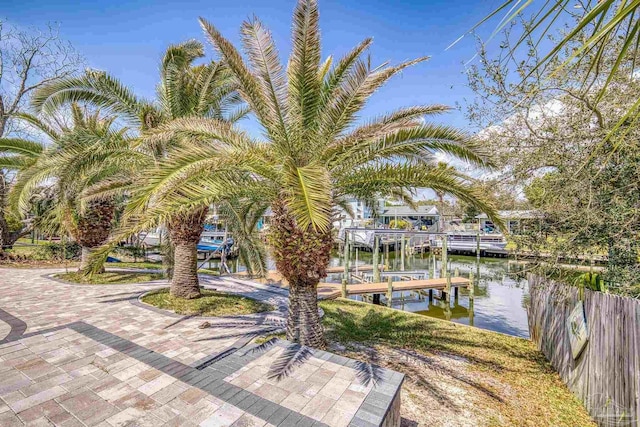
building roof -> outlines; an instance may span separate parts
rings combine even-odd
[[[533,219],[541,217],[540,212],[533,210],[502,210],[497,212],[500,217],[507,220],[512,219]],[[484,213],[476,216],[475,219],[488,219],[488,216]]]
[[[408,206],[385,206],[380,214],[382,216],[394,217],[396,216],[401,217],[424,216],[438,216],[438,211],[436,207],[432,205],[426,205],[422,206],[418,206],[416,210]]]

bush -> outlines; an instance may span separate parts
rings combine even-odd
[[[76,260],[80,259],[81,251],[80,245],[75,242],[68,242],[63,245],[62,243],[49,243],[38,245],[34,252],[34,258],[40,260]]]
[[[391,220],[390,223],[390,228],[393,229],[411,229],[411,226],[407,221],[403,220]]]
[[[116,255],[128,257],[136,259],[139,258],[146,258],[146,249],[142,246],[119,246],[114,251]]]

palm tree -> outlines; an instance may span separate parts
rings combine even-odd
[[[392,77],[404,69],[427,59],[422,58],[393,66],[385,64],[372,69],[362,57],[372,40],[367,39],[334,64],[332,56],[322,62],[316,0],[300,0],[296,6],[293,19],[292,51],[285,71],[270,35],[257,18],[244,23],[241,30],[247,60],[209,23],[201,18],[202,28],[235,77],[240,93],[263,127],[264,139],[254,139],[232,126],[217,120],[189,118],[167,124],[146,135],[147,143],[158,143],[187,134],[199,142],[177,150],[153,172],[153,183],[142,191],[147,199],[162,194],[162,211],[170,212],[222,199],[232,200],[245,197],[260,201],[261,209],[271,208],[274,213],[268,236],[278,271],[288,280],[290,290],[287,338],[305,345],[323,346],[323,335],[318,315],[316,286],[325,275],[333,240],[331,229],[331,209],[348,196],[371,200],[380,195],[392,195],[405,198],[412,189],[426,187],[444,191],[477,205],[495,219],[494,207],[486,203],[475,189],[459,178],[434,167],[434,152],[441,151],[480,165],[487,165],[487,159],[476,145],[457,129],[423,122],[423,117],[444,112],[448,108],[440,105],[404,108],[357,126],[357,115],[371,95]]]
[[[204,47],[197,41],[191,40],[180,44],[170,46],[165,53],[160,66],[160,81],[157,88],[157,98],[152,102],[138,98],[118,80],[104,72],[91,70],[82,76],[63,79],[41,88],[33,95],[32,104],[39,111],[49,111],[74,101],[82,101],[119,115],[142,133],[184,117],[200,117],[228,121],[236,121],[248,112],[242,107],[228,68],[220,62],[213,61],[203,65],[194,65],[195,60],[204,57]],[[171,282],[171,295],[184,298],[195,298],[201,296],[197,273],[197,243],[202,232],[209,205],[203,204],[186,211],[182,210],[164,218],[172,245],[174,260]],[[148,166],[162,161],[170,150],[182,142],[177,138],[158,144],[137,146],[137,151],[145,153],[149,156]],[[134,193],[147,177],[144,167],[140,167],[131,177],[120,182],[120,190]],[[110,190],[118,186],[111,182]]]
[[[21,160],[15,182],[10,191],[9,203],[23,212],[28,212],[34,194],[43,186],[51,185],[54,189],[53,207],[46,217],[49,226],[54,227],[61,226],[82,248],[80,271],[87,266],[90,254],[93,250],[106,242],[111,231],[117,202],[112,197],[83,200],[82,195],[85,190],[100,180],[119,172],[119,165],[111,159],[110,154],[116,151],[128,149],[131,140],[126,136],[127,129],[113,129],[114,118],[101,118],[99,112],[89,114],[75,103],[71,105],[72,126],[67,126],[54,119],[47,120],[24,114],[20,117],[48,137],[48,143],[10,139],[0,140],[1,145],[16,152],[20,148],[31,147],[29,151],[12,159],[16,161]]]

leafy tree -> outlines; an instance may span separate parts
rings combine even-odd
[[[638,125],[629,119],[622,129],[619,124],[620,116],[637,101],[640,85],[636,77],[630,77],[638,59],[629,52],[618,62],[621,40],[603,45],[600,73],[611,77],[606,98],[600,99],[601,78],[592,75],[591,64],[585,61],[567,69],[557,67],[588,39],[590,32],[580,34],[558,55],[548,60],[551,67],[539,68],[539,62],[546,59],[538,54],[536,40],[531,37],[525,40],[529,49],[527,57],[521,58],[513,55],[513,27],[507,27],[502,42],[504,49],[499,57],[489,57],[481,47],[479,52],[480,64],[469,69],[469,80],[479,97],[469,106],[468,117],[482,130],[480,134],[491,148],[503,172],[500,178],[520,186],[530,203],[543,213],[544,219],[538,227],[518,237],[523,245],[536,252],[574,257],[606,252],[609,256],[606,278],[617,283],[612,289],[627,294],[640,280],[638,273],[636,245],[640,220],[636,197],[640,175],[638,159]]]
[[[585,80],[577,83],[579,87],[592,90],[595,94],[590,101],[595,107],[608,97],[610,89],[615,88],[615,80],[621,72],[626,72],[629,79],[634,77],[634,71],[624,65],[628,58],[638,56],[640,22],[638,16],[639,2],[622,0],[555,0],[543,2],[532,15],[532,19],[524,21],[519,35],[512,40],[509,52],[510,56],[519,51],[530,51],[532,40],[536,48],[544,40],[550,37],[554,40],[553,47],[541,55],[536,62],[530,74],[544,73],[547,69],[559,74],[579,70]],[[497,14],[507,11],[495,33],[508,26],[533,4],[533,1],[507,0],[478,24],[475,28]],[[637,99],[621,110],[618,119],[607,136],[606,141],[617,131],[628,127],[629,122],[637,123],[640,118],[640,100]],[[569,27],[558,36],[557,31],[567,19],[576,23]],[[592,86],[594,79],[598,81],[597,87]],[[614,144],[612,148],[617,148],[619,144]],[[606,148],[602,144],[599,149]]]
[[[368,38],[336,62],[331,56],[322,62],[316,0],[301,0],[295,8],[293,17],[292,48],[286,69],[282,66],[270,33],[257,18],[244,22],[241,31],[246,61],[230,42],[209,22],[201,20],[203,29],[239,84],[239,92],[262,125],[264,139],[256,139],[222,121],[203,118],[187,118],[169,123],[146,135],[147,143],[160,142],[187,135],[192,145],[178,149],[152,173],[154,182],[141,192],[147,195],[135,204],[160,196],[166,213],[222,200],[245,199],[257,200],[262,211],[270,207],[274,212],[268,238],[278,271],[288,280],[290,293],[287,338],[305,345],[323,346],[323,338],[317,307],[317,283],[325,276],[333,240],[331,229],[332,208],[351,196],[370,201],[383,194],[406,200],[415,188],[432,188],[476,204],[499,222],[494,210],[468,182],[449,172],[435,168],[435,151],[441,151],[485,167],[489,163],[480,147],[456,129],[424,122],[422,117],[444,112],[447,106],[410,106],[358,125],[358,114],[375,91],[404,69],[427,59],[421,58],[394,66],[384,65],[372,69],[363,56],[371,42]]]
[[[160,64],[160,79],[157,89],[157,98],[152,101],[141,99],[114,77],[102,71],[89,70],[83,76],[66,78],[40,88],[31,101],[38,111],[48,112],[71,102],[82,101],[116,114],[137,129],[140,134],[187,118],[202,117],[224,121],[235,121],[244,116],[247,110],[241,106],[228,68],[220,62],[211,61],[201,65],[194,65],[195,61],[204,57],[204,47],[197,41],[191,40],[180,44],[170,46],[165,53]],[[200,291],[197,273],[197,243],[202,232],[209,205],[205,203],[161,218],[155,218],[167,225],[174,259],[171,282],[171,295],[187,298],[200,297]],[[130,195],[135,193],[149,177],[144,167],[139,166],[135,169],[128,169],[129,176],[120,176],[115,180],[100,184],[103,190],[124,192]],[[162,162],[171,149],[183,143],[188,136],[184,135],[158,144],[142,144],[134,151],[147,155],[147,166]],[[148,200],[140,209],[149,207],[152,201]],[[128,157],[129,153],[123,152],[120,157]]]
[[[25,110],[25,104],[31,94],[41,86],[60,78],[72,75],[82,61],[80,57],[68,43],[60,39],[55,28],[49,27],[43,30],[18,28],[0,20],[0,138],[13,138],[15,142],[23,136],[24,131],[15,117]],[[28,227],[10,216],[6,217],[6,199],[16,167],[15,159],[8,159],[7,154],[27,154],[16,145],[9,147],[0,146],[0,152],[3,156],[0,160],[0,253],[7,247],[11,247],[16,240],[30,231]],[[26,147],[27,152],[34,147]]]

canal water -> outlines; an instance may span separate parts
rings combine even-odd
[[[474,298],[470,302],[467,289],[461,288],[456,301],[452,294],[449,304],[436,298],[429,302],[428,294],[423,291],[394,292],[392,303],[393,308],[490,330],[529,339],[526,305],[528,300],[528,287],[522,265],[505,258],[481,258],[478,264],[476,257],[448,255],[448,270],[453,276],[457,268],[459,276],[468,277],[471,272],[475,277]],[[405,271],[424,271],[438,278],[442,267],[441,257],[427,253],[405,257]],[[400,260],[392,251],[387,259],[382,260],[392,271],[400,271]],[[372,264],[372,254],[368,252],[358,252],[358,265]],[[336,256],[332,261],[332,266],[340,266],[340,259]],[[352,299],[363,300],[363,296],[353,296]],[[371,301],[370,297],[365,296],[364,301]],[[352,253],[352,266],[356,258]],[[336,276],[332,281],[339,281]]]
[[[451,296],[449,306],[436,298],[430,303],[427,292],[394,292],[392,304],[393,308],[408,311],[427,316],[451,321],[524,338],[529,338],[526,308],[528,297],[528,289],[522,265],[505,258],[480,258],[479,264],[475,257],[449,255],[449,265],[448,270],[453,276],[457,268],[460,276],[468,277],[471,272],[475,277],[474,300],[470,302],[467,289],[461,288],[457,301]],[[440,257],[426,253],[407,256],[405,260],[405,271],[427,271],[439,278],[442,265]],[[391,252],[387,259],[382,259],[383,263],[388,263],[388,270],[399,271],[401,259]],[[372,252],[358,252],[358,265],[372,265]],[[234,260],[228,264],[234,272],[245,270],[238,261]],[[341,266],[341,260],[337,253],[331,258],[331,266]],[[340,274],[328,276],[327,281],[340,283]],[[352,253],[351,264],[355,263],[355,253]],[[353,296],[352,299],[363,300],[361,296]],[[269,262],[269,269],[275,269],[273,263]],[[213,261],[213,266],[217,267],[218,261]],[[365,300],[371,302],[366,296]]]

